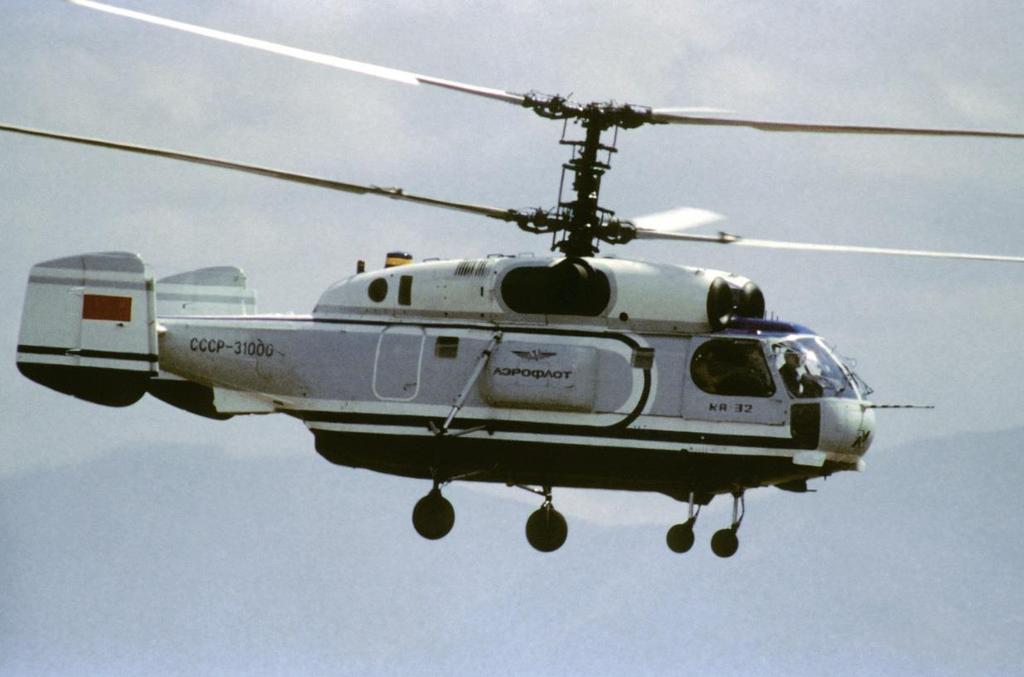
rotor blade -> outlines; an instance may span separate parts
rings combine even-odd
[[[713,211],[690,207],[681,207],[670,210],[631,218],[624,223],[631,223],[638,231],[666,233],[676,232],[705,225],[722,220],[724,216]]]
[[[525,101],[525,96],[498,89],[484,87],[422,75],[410,72],[351,60],[203,27],[89,0],[67,0],[82,7],[206,37],[332,67],[413,85],[424,84],[442,87],[520,105]]]
[[[836,245],[751,239],[727,233],[720,233],[716,236],[693,234],[669,233],[642,231],[638,229],[635,239],[658,239],[713,243],[764,248],[847,253],[856,253],[899,256],[978,260],[983,261],[1024,263],[1024,257],[951,252],[899,249],[846,245]]]
[[[539,113],[551,117],[581,117],[584,108],[556,97],[558,101],[549,101],[545,98],[449,80],[342,58],[212,29],[90,0],[67,0],[78,6],[201,36],[341,69],[412,85],[425,84],[454,90],[532,108]],[[629,112],[628,118],[633,124],[654,123],[750,127],[764,131],[791,132],[989,137],[1002,138],[1024,138],[1023,133],[975,130],[935,129],[877,126],[781,122],[713,117],[728,112],[709,108],[643,108],[643,115],[637,119],[635,107],[612,107],[613,113]]]
[[[449,201],[404,193],[402,188],[354,184],[308,175],[169,150],[123,143],[101,139],[77,136],[0,124],[0,130],[22,134],[123,151],[137,154],[160,157],[232,170],[302,184],[357,194],[372,194],[398,200],[471,213],[504,221],[523,223],[533,220],[534,214],[526,214],[510,209],[503,209]]]
[[[996,131],[955,129],[943,129],[858,125],[784,122],[699,116],[680,113],[677,109],[657,108],[651,110],[650,117],[653,122],[695,125],[748,127],[764,131],[775,132],[838,133],[882,135],[949,136],[1024,139],[1024,133]]]
[[[735,111],[714,107],[701,107],[695,106],[693,107],[664,107],[655,109],[659,114],[666,115],[696,116],[707,115],[732,115]]]

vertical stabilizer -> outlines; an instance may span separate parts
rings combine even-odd
[[[123,252],[86,254],[47,261],[33,267],[29,277],[17,351],[17,366],[23,375],[52,389],[93,402],[113,406],[125,406],[138,400],[145,392],[147,382],[157,371],[158,355],[156,333],[155,297],[152,277],[139,255]]]
[[[255,313],[256,296],[254,291],[247,288],[246,274],[239,268],[231,266],[221,266],[201,269],[178,274],[160,279],[157,285],[157,316],[208,315],[250,315]]]

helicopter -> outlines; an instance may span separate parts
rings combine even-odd
[[[493,257],[414,263],[397,251],[383,270],[359,272],[327,289],[309,316],[259,316],[244,273],[235,267],[208,268],[154,280],[142,258],[130,253],[85,254],[39,263],[30,274],[18,351],[18,367],[24,375],[48,387],[100,404],[128,406],[147,394],[206,418],[281,412],[302,420],[313,433],[317,451],[333,463],[430,480],[433,487],[413,510],[413,525],[426,539],[442,538],[454,525],[454,510],[440,490],[451,481],[494,482],[531,489],[544,500],[527,522],[527,540],[540,551],[556,551],[566,540],[567,524],[553,504],[553,487],[579,487],[661,492],[688,504],[687,520],[668,529],[667,545],[679,553],[691,549],[699,509],[720,494],[733,496],[733,521],[712,537],[712,551],[724,558],[736,553],[746,490],[767,485],[803,493],[810,479],[859,468],[873,438],[875,405],[857,375],[812,329],[765,317],[765,298],[753,280],[720,271],[597,256],[599,244],[622,245],[641,239],[1019,262],[1022,258],[754,240],[731,234],[699,235],[684,231],[718,220],[711,212],[687,208],[624,221],[597,200],[619,131],[659,124],[738,126],[777,132],[888,134],[1024,138],[1016,133],[793,123],[713,117],[705,113],[601,102],[581,104],[559,95],[519,94],[315,54],[83,0],[84,7],[405,83],[436,87],[516,105],[563,124],[563,142],[573,153],[563,169],[563,189],[555,209],[500,209],[409,194],[402,189],[359,185],[189,154],[4,125],[3,130],[231,169],[356,194],[368,194],[474,214],[552,237],[553,257]],[[565,136],[570,127],[584,131],[582,140]]]

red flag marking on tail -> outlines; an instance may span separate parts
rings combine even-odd
[[[85,294],[82,313],[82,319],[131,322],[132,297],[127,297],[89,294]]]

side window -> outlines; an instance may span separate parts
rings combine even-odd
[[[691,376],[696,386],[706,393],[718,395],[750,397],[769,397],[775,394],[775,385],[759,342],[753,340],[731,339],[713,339],[701,345],[694,353],[690,364]]]
[[[399,305],[411,306],[411,298],[413,279],[412,275],[402,275],[400,278],[398,301]]]
[[[458,354],[459,338],[451,336],[437,336],[435,344],[435,356],[439,358],[456,358]]]

